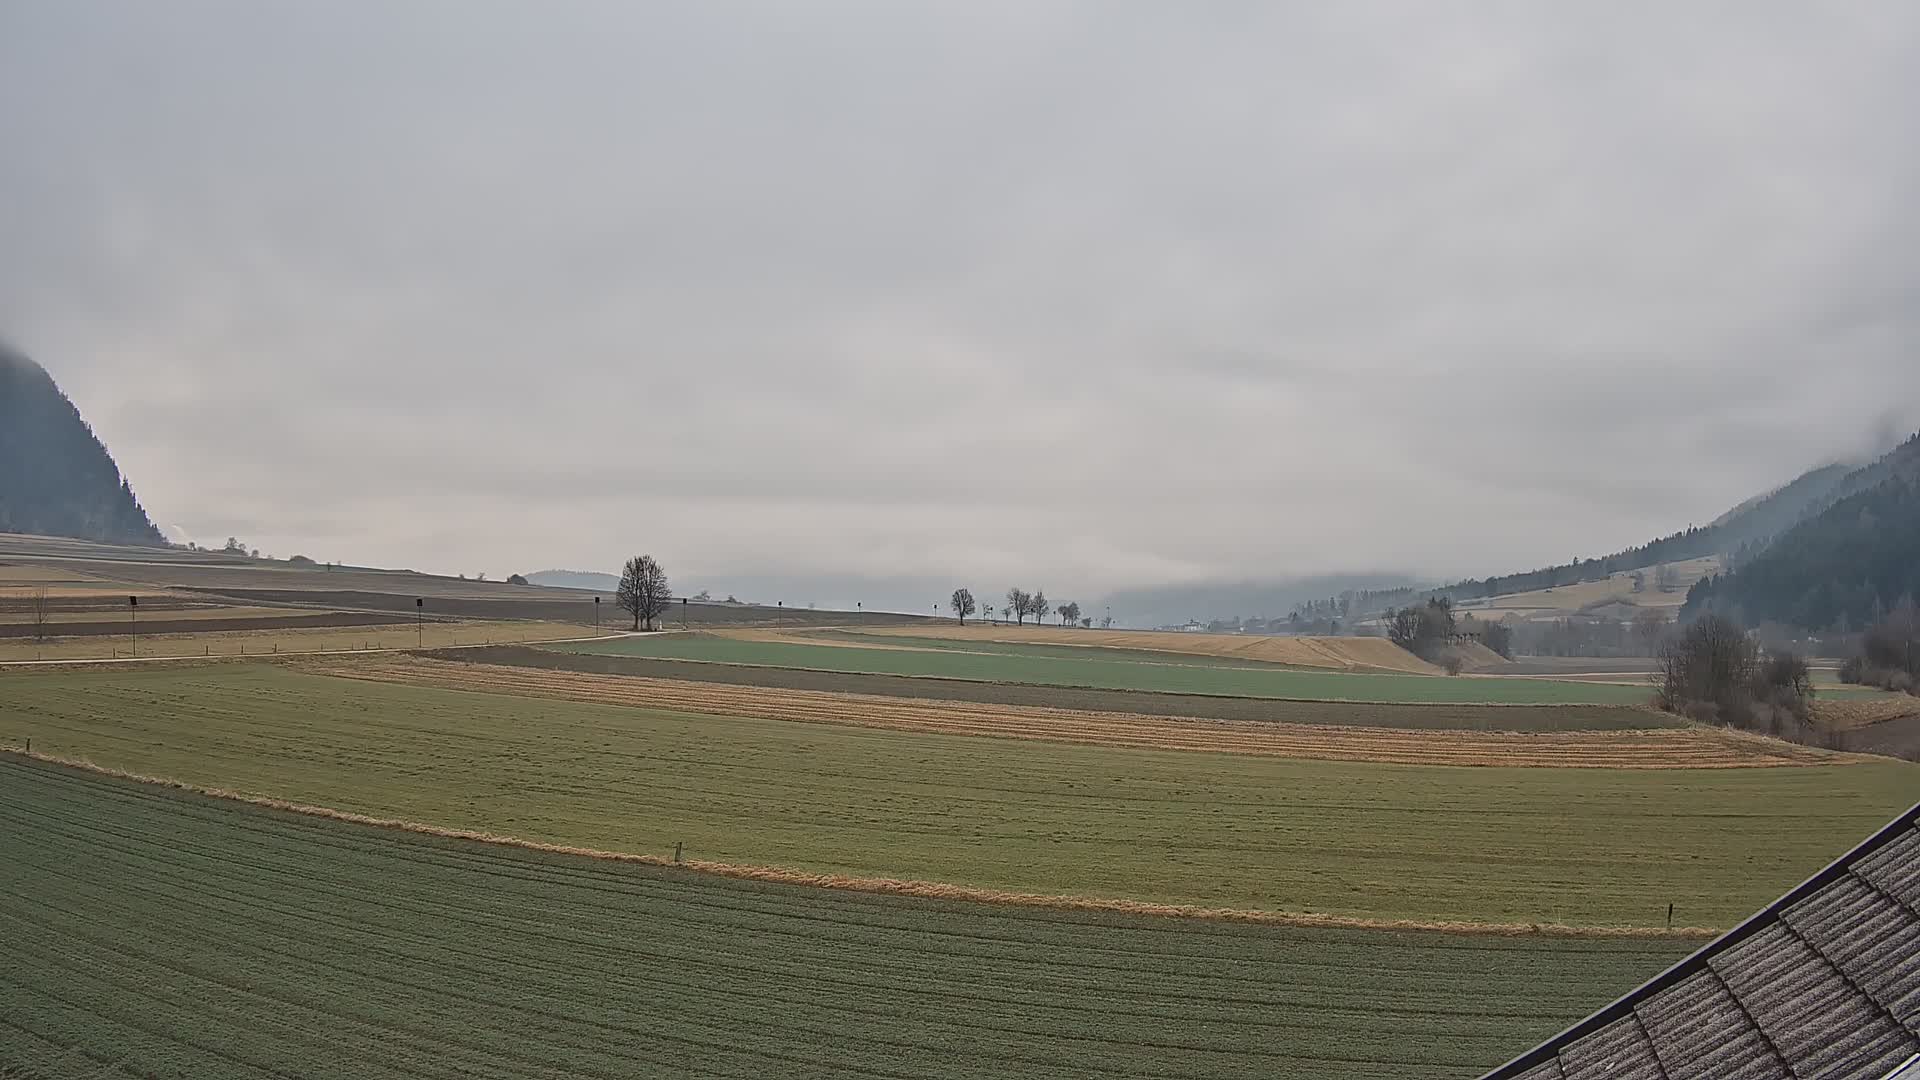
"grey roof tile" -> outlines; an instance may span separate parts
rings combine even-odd
[[[1639,1010],[1659,1050],[1661,1059],[1671,1076],[1713,1077],[1725,1080],[1793,1080],[1768,1043],[1718,976],[1712,970],[1702,970],[1641,1004]]]
[[[1861,860],[1854,868],[1857,873],[1910,907],[1920,906],[1920,829],[1908,828],[1902,836]]]
[[[1916,806],[1873,837],[1740,926],[1561,1035],[1488,1075],[1487,1080],[1881,1080],[1920,1053],[1920,806]]]
[[[1920,921],[1901,905],[1853,875],[1784,910],[1782,919],[1840,968],[1871,998],[1884,1006],[1910,1028],[1920,1016]]]
[[[1710,963],[1798,1077],[1857,1076],[1861,1069],[1884,1063],[1875,1078],[1891,1070],[1920,1044],[1877,1003],[1786,923],[1774,923],[1726,951]]]
[[[1564,1050],[1560,1055],[1560,1063],[1567,1080],[1664,1080],[1664,1074],[1640,1026],[1633,1017],[1627,1017],[1608,1026]]]

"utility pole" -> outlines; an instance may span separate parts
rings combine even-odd
[[[423,647],[424,641],[423,615],[424,607],[424,598],[416,597],[416,606],[417,647]]]
[[[137,612],[138,600],[137,596],[131,595],[129,597],[132,645],[132,655],[137,657],[138,653],[137,648],[138,644],[137,631]]]

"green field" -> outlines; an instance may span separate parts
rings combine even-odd
[[[1652,696],[1649,687],[1565,681],[1350,673],[1215,662],[1210,658],[1163,655],[1161,663],[1031,652],[1025,646],[1000,644],[994,652],[964,652],[948,649],[921,651],[747,640],[700,634],[667,634],[553,645],[556,650],[587,654],[652,657],[820,670],[1173,693],[1347,701],[1462,703],[1645,704]]]
[[[1380,1076],[1475,1077],[1680,957],[1690,946],[1672,941],[1600,941],[1296,929],[935,902],[782,886],[460,842],[284,814],[0,756],[0,937],[0,1075],[43,1078],[137,1076],[213,1080],[279,1077],[886,1077],[901,1080],[1044,1076],[1349,1080]]]
[[[772,688],[1172,717],[1412,729],[1529,732],[1610,731],[1684,727],[1687,720],[1639,705],[1432,704],[1323,701],[1101,689],[845,672],[577,653],[510,645],[471,649],[426,650],[422,655],[438,660]]]
[[[1727,770],[1608,770],[1413,767],[1011,741],[696,715],[361,682],[239,664],[169,670],[13,675],[0,679],[0,740],[142,772],[355,811],[612,850],[665,853],[684,841],[690,857],[867,876],[912,877],[1006,890],[1399,919],[1646,925],[1661,922],[1671,901],[1680,924],[1731,926],[1920,797],[1920,768],[1903,763]]]

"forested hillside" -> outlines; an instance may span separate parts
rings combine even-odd
[[[1879,461],[1848,476],[1844,486],[1853,492],[1785,532],[1761,551],[1739,561],[1729,573],[1699,582],[1689,593],[1685,611],[1690,614],[1711,608],[1750,623],[1773,621],[1813,630],[1863,628],[1909,597],[1920,595],[1920,434]]]
[[[1742,503],[1706,526],[1694,527],[1612,554],[1516,574],[1461,581],[1426,594],[1464,600],[1565,586],[1603,578],[1610,574],[1713,555],[1732,555],[1736,561],[1753,556],[1799,521],[1822,510],[1844,496],[1873,485],[1881,476],[1878,463],[1859,469],[1837,464],[1813,469],[1781,488]]]
[[[0,532],[33,533],[113,542],[160,543],[163,538],[144,511],[110,454],[44,369],[20,353],[0,343]]]

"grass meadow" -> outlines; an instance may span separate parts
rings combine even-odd
[[[0,756],[0,892],[7,963],[0,965],[0,1075],[41,1077],[346,1078],[880,1077],[904,1080],[1077,1076],[1110,1078],[1355,1080],[1386,1075],[1471,1078],[1662,968],[1692,946],[1676,940],[1581,940],[1310,929],[1054,911],[816,890],[431,837],[277,812]]]
[[[1202,752],[1119,749],[682,713],[329,678],[262,664],[225,664],[173,670],[6,675],[0,741],[142,773],[346,810],[614,851],[667,853],[683,842],[691,858],[858,876],[924,879],[1000,890],[1393,919],[1658,926],[1673,902],[1678,925],[1730,926],[1909,805],[1920,791],[1920,767],[1892,761],[1801,767],[1663,771],[1358,764]]]

